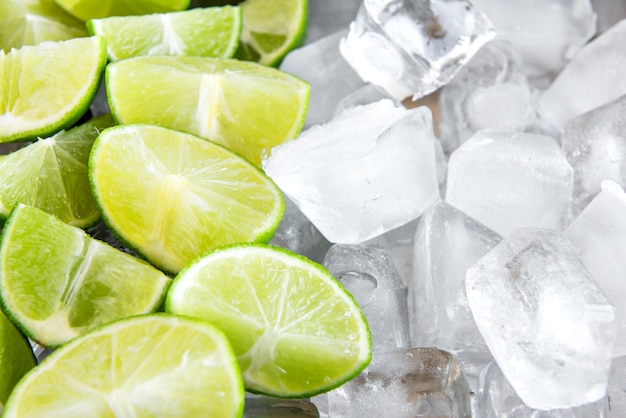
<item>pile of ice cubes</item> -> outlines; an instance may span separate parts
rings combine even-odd
[[[626,0],[310,0],[310,27],[306,45],[290,53],[280,67],[312,84],[310,107],[304,131],[297,139],[275,148],[262,166],[288,197],[285,218],[273,242],[323,263],[361,305],[371,328],[374,354],[371,365],[352,381],[312,400],[320,416],[332,418],[359,417],[581,417],[626,417],[626,105],[626,19]]]

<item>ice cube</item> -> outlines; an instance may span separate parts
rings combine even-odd
[[[316,407],[311,401],[302,399],[298,400],[292,399],[280,399],[262,396],[257,396],[246,394],[243,418],[319,418],[319,414]]]
[[[439,202],[420,218],[414,244],[414,276],[409,289],[410,325],[412,346],[436,347],[455,353],[459,351],[468,351],[467,357],[474,363],[471,368],[480,369],[491,360],[491,356],[483,338],[476,325],[468,303],[465,288],[465,275],[468,268],[474,264],[500,242],[502,237],[445,202]],[[475,370],[473,374],[477,376],[479,370]]]
[[[568,240],[558,231],[531,229],[520,229],[506,238],[476,264],[468,269],[466,276],[466,286],[469,303],[477,325],[498,365],[524,403],[534,409],[549,409],[570,408],[599,400],[605,395],[615,334],[614,309],[578,257]]]
[[[490,128],[517,131],[525,131],[536,124],[536,115],[533,92],[519,66],[517,57],[510,45],[504,42],[489,42],[476,55],[458,74],[450,83],[442,88],[440,98],[440,138],[445,151],[449,154],[479,130]]]
[[[404,350],[397,350],[375,354],[370,365],[358,376],[337,389],[328,393],[329,417],[336,418],[390,417],[399,418],[426,417],[448,418],[471,418],[469,391],[460,363],[449,353],[433,348],[413,348]]]
[[[597,401],[576,407],[564,409],[540,410],[528,407],[519,397],[495,362],[491,362],[480,374],[480,388],[477,398],[477,417],[487,418],[608,418],[608,400],[606,396]]]
[[[388,252],[381,247],[357,245],[334,245],[328,252],[322,263],[342,284],[353,296],[363,311],[369,325],[372,336],[373,351],[382,351],[409,346],[409,335],[407,309],[407,289],[401,280]]]
[[[605,179],[612,179],[624,186],[626,185],[626,96],[622,96],[617,99],[572,119],[567,123],[561,136],[561,146],[570,164],[574,170],[574,184],[572,210],[574,216],[578,214],[600,190],[600,184]]]
[[[484,12],[494,25],[496,32],[496,39],[503,40],[510,42],[520,54],[522,66],[526,75],[532,78],[550,77],[560,71],[579,48],[583,45],[595,34],[596,24],[596,18],[589,0],[517,0],[513,2],[504,2],[500,0],[472,0],[475,6]]]
[[[626,71],[626,49],[622,47],[626,42],[626,20],[623,20],[581,48],[549,87],[544,91],[539,100],[538,107],[539,115],[548,122],[561,129],[568,120],[618,98],[626,93],[626,79],[623,75]]]
[[[607,391],[610,405],[610,409],[609,418],[623,418],[626,411],[626,355],[618,358],[614,358],[612,362],[608,385]]]
[[[591,0],[592,6],[597,16],[597,33],[602,33],[626,17],[626,2],[623,0]]]
[[[438,197],[438,187],[431,111],[424,107],[409,110],[395,106],[389,99],[348,109],[326,124],[315,126],[305,131],[295,140],[273,148],[270,157],[262,163],[265,171],[330,242],[352,244],[361,242],[403,225],[420,216]]]
[[[565,232],[584,264],[605,294],[616,310],[616,320],[618,327],[617,337],[614,349],[614,356],[626,356],[626,202],[626,195],[619,184],[609,180],[602,182],[602,190],[569,226]]]
[[[478,132],[454,152],[450,156],[446,196],[446,201],[471,217],[504,236],[522,227],[564,229],[568,220],[572,189],[573,173],[556,140],[548,136],[507,131],[484,130]]]
[[[305,128],[325,122],[332,118],[335,110],[341,100],[357,90],[365,84],[349,64],[343,58],[339,52],[339,42],[346,32],[343,30],[327,36],[305,46],[294,50],[287,55],[280,65],[280,69],[297,76],[311,84],[309,107],[304,125]]]
[[[306,33],[305,44],[309,44],[317,40],[342,30],[347,30],[351,22],[355,19],[358,9],[363,0],[312,0],[308,2],[309,9],[308,14],[307,35]]]
[[[340,44],[342,54],[363,80],[381,86],[395,99],[402,100],[410,96],[423,97],[449,82],[463,65],[477,52],[480,47],[493,38],[494,32],[489,20],[467,0],[365,0],[356,17],[345,40]]]

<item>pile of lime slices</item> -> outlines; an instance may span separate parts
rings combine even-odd
[[[302,42],[306,28],[307,0],[246,0],[237,4],[189,9],[189,0],[7,0],[0,5],[0,144],[15,143],[8,154],[0,156],[0,409],[2,417],[241,417],[244,409],[244,391],[276,397],[303,398],[331,390],[357,375],[371,360],[371,337],[362,312],[350,294],[322,266],[289,251],[267,245],[281,222],[284,209],[283,194],[259,166],[263,157],[275,146],[296,138],[302,128],[308,107],[309,87],[304,81],[274,68],[287,53]],[[111,231],[124,248],[111,246],[88,235],[94,229]],[[104,91],[110,114],[91,114]],[[38,364],[31,347],[35,343],[52,353]]]

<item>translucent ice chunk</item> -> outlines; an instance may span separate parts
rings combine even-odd
[[[280,69],[297,76],[311,84],[311,91],[308,111],[304,126],[305,128],[328,121],[334,114],[335,109],[341,100],[357,90],[365,84],[349,64],[343,58],[339,52],[339,42],[346,32],[342,30],[318,40],[301,48],[296,49],[288,54],[280,65]]]
[[[368,105],[351,108],[325,124],[313,127],[303,132],[298,139],[286,143],[273,149],[269,158],[264,161],[264,170],[330,242],[348,244],[359,243],[405,224],[421,215],[438,197],[438,187],[431,111],[424,107],[409,110],[394,106],[391,101],[385,100]]]
[[[568,240],[556,231],[522,229],[507,237],[468,271],[466,277],[467,296],[477,325],[500,368],[525,404],[534,409],[570,408],[599,400],[605,395],[615,335],[614,309],[578,257]]]
[[[405,350],[398,350],[382,353],[376,353],[367,369],[355,378],[334,391],[328,393],[329,417],[336,418],[390,417],[399,418],[428,417],[447,418],[470,418],[469,391],[460,363],[447,352],[432,348],[412,348]]]
[[[434,206],[420,218],[414,244],[414,274],[410,289],[410,305],[411,342],[413,346],[436,347],[452,352],[467,351],[475,354],[467,357],[479,362],[481,358],[484,362],[479,369],[491,360],[491,356],[483,338],[477,328],[468,303],[465,288],[465,275],[468,268],[474,264],[500,242],[502,237],[445,202],[440,202]]]
[[[540,410],[531,408],[524,404],[510,384],[496,363],[492,362],[481,372],[480,381],[480,388],[477,398],[477,417],[485,418],[608,418],[608,400],[606,396],[597,401],[576,407],[564,409]]]
[[[464,0],[365,0],[350,28],[349,34],[341,44],[341,53],[364,80],[383,87],[393,97],[400,100],[410,96],[419,97],[425,96],[450,81],[458,71],[477,51],[480,47],[493,38],[493,28],[487,18],[468,1]]]
[[[476,7],[483,11],[494,25],[496,32],[496,39],[503,40],[510,42],[520,54],[522,66],[526,75],[533,78],[548,76],[559,72],[579,48],[583,45],[595,34],[596,26],[596,18],[589,0],[517,0],[513,2],[507,2],[500,0],[472,0]]]
[[[372,343],[374,351],[382,351],[409,346],[409,336],[407,306],[407,289],[400,278],[388,252],[379,246],[334,245],[328,252],[322,263],[344,286],[353,296],[362,309],[369,325],[372,336]]]
[[[553,138],[542,135],[505,131],[484,130],[477,133],[454,152],[450,156],[446,196],[446,201],[498,233],[505,236],[519,228],[526,227],[564,229],[568,220],[572,189],[573,173],[558,144]]]
[[[358,9],[363,0],[312,0],[308,2],[309,10],[307,31],[305,44],[309,44],[317,40],[330,35],[338,31],[347,30],[351,22],[355,19]]]
[[[626,96],[622,96],[617,99],[572,119],[567,123],[561,136],[561,145],[567,159],[574,170],[574,184],[572,210],[574,216],[578,214],[600,190],[600,184],[605,179],[612,179],[626,187]]]
[[[626,20],[623,20],[584,46],[579,51],[542,95],[539,101],[538,108],[540,116],[550,123],[557,127],[562,128],[568,120],[593,109],[626,94],[626,79],[623,75],[626,71],[626,49],[622,47],[626,42]]]
[[[616,310],[616,319],[618,326],[617,338],[614,349],[614,356],[626,356],[626,194],[618,184],[607,179],[602,185],[602,190],[569,226],[565,232],[584,264],[605,294]]]
[[[510,46],[503,42],[489,42],[476,55],[440,93],[440,138],[446,152],[450,153],[479,130],[490,128],[517,131],[524,131],[536,123],[536,114],[533,94],[526,78],[520,69],[516,55]]]
[[[610,409],[609,418],[623,418],[626,411],[626,355],[618,358],[613,358],[607,391],[610,404]]]

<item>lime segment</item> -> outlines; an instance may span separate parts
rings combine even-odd
[[[101,74],[106,63],[106,46],[104,38],[97,36],[56,42],[46,42],[36,46],[26,46],[8,53],[0,52],[0,142],[7,142],[30,139],[39,136],[47,136],[73,124],[84,114],[96,92]]]
[[[243,390],[240,373],[232,350],[223,334],[210,324],[190,319],[160,314],[125,319],[100,328],[69,343],[53,353],[19,383],[7,402],[3,418],[103,418],[118,417],[153,418],[240,417],[243,409]]]
[[[99,219],[99,212],[91,192],[87,170],[89,154],[93,143],[101,130],[114,124],[110,115],[105,115],[67,131],[62,131],[51,137],[38,141],[11,153],[0,159],[0,218],[6,218],[17,202],[36,207],[54,215],[66,223],[82,228],[92,225]]]
[[[170,279],[148,264],[88,236],[81,229],[73,227],[38,209],[18,203],[4,227],[0,249],[0,294],[5,311],[25,333],[28,337],[45,346],[58,346],[93,328],[126,316],[152,312],[159,306],[170,283]]]
[[[106,72],[107,93],[112,112],[118,121],[125,124],[142,123],[158,125],[191,133],[221,144],[259,166],[262,158],[273,147],[296,137],[302,128],[308,105],[309,84],[289,74],[254,63],[225,59],[179,56],[175,57],[140,57],[116,62],[109,65]]]
[[[239,43],[242,21],[242,13],[239,7],[223,6],[225,7],[201,8],[178,12],[137,16],[112,17],[90,20],[87,25],[90,33],[105,36],[109,58],[113,61],[139,56],[152,55],[181,55],[228,58],[233,55]]]
[[[142,15],[153,13],[160,13],[184,10],[189,6],[190,0],[55,0],[61,7],[74,16],[84,21],[92,19],[103,18],[113,16]]]
[[[240,59],[258,62],[265,65],[277,66],[287,53],[302,44],[306,35],[308,8],[308,0],[247,0],[242,3],[244,22],[240,46],[236,56]]]
[[[207,320],[222,329],[231,343],[238,358],[246,388],[251,391],[278,397],[308,397],[336,387],[358,374],[371,360],[371,338],[364,316],[355,301],[338,282],[321,266],[285,250],[258,244],[247,244],[222,248],[206,255],[192,264],[177,276],[167,296],[166,311]]]
[[[90,176],[94,192],[105,222],[130,247],[142,254],[153,264],[167,271],[176,272],[203,253],[219,246],[240,242],[258,241],[265,242],[271,239],[282,217],[284,206],[282,194],[274,183],[257,168],[224,148],[209,141],[184,133],[151,125],[123,125],[105,130],[95,142],[90,161]]]

